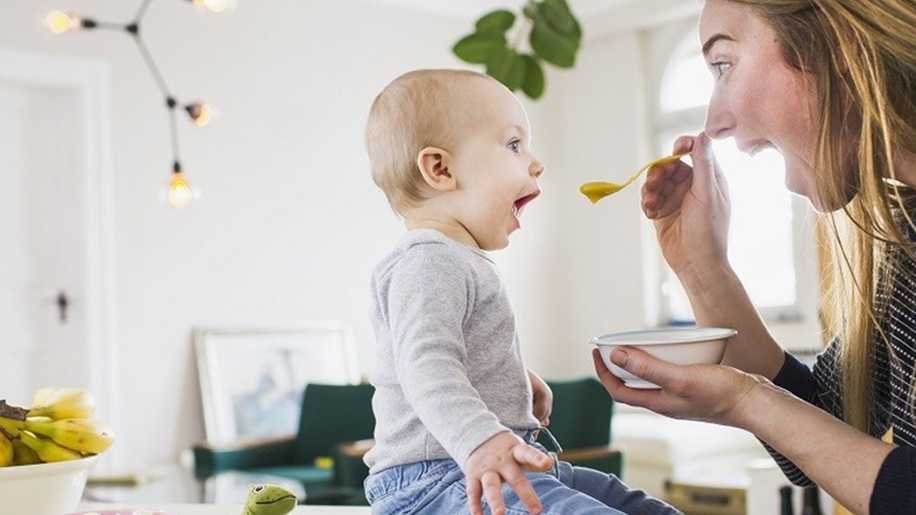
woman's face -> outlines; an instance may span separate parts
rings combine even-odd
[[[749,7],[726,0],[706,0],[701,17],[699,31],[705,59],[715,79],[715,86],[708,110],[705,131],[710,138],[734,137],[740,150],[750,154],[772,147],[783,155],[786,165],[786,186],[791,191],[808,198],[817,210],[825,209],[816,198],[814,163],[817,129],[812,122],[815,103],[813,79],[807,81],[804,74],[786,64],[777,36],[770,26]]]

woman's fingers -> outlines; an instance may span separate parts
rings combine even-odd
[[[680,182],[670,181],[670,193],[661,196],[657,202],[653,210],[656,218],[664,218],[680,210],[685,197],[691,188],[691,181],[683,180]],[[689,173],[685,174],[689,177]]]
[[[681,161],[664,165],[648,180],[644,184],[641,191],[643,212],[651,219],[665,217],[677,211],[680,207],[686,194],[690,191],[691,183],[688,179],[692,176],[690,167]]]
[[[629,388],[618,378],[612,374],[605,364],[598,350],[593,350],[593,358],[599,378],[608,393],[615,401],[634,406],[646,407],[651,409],[657,405],[659,397],[663,393],[659,390],[646,390]]]
[[[636,376],[659,386],[664,389],[679,380],[684,373],[684,367],[672,364],[658,359],[643,351],[633,348],[622,347],[614,349],[611,355],[611,360],[614,364]]]
[[[489,470],[482,475],[481,481],[485,497],[493,515],[504,515],[506,511],[504,500],[502,496],[501,487],[502,482],[499,475],[495,471]]]
[[[482,489],[480,481],[475,478],[468,478],[468,481],[466,489],[468,506],[469,512],[473,515],[483,515],[481,504]]]
[[[694,142],[694,138],[690,136],[680,136],[675,142],[673,146],[673,154],[682,154],[691,152],[693,148]]]

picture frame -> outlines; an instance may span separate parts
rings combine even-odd
[[[303,393],[308,383],[341,384],[357,384],[359,380],[352,330],[339,321],[300,324],[286,327],[235,328],[197,327],[193,329],[193,340],[197,363],[207,442],[212,445],[224,445],[241,441],[293,436],[298,428]]]

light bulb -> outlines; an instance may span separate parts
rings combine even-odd
[[[46,23],[50,31],[55,34],[61,34],[73,30],[78,30],[81,26],[82,20],[76,15],[57,10],[49,12],[46,18]]]
[[[212,106],[206,103],[199,103],[190,104],[184,107],[187,113],[188,113],[193,123],[199,127],[205,127],[213,118],[216,113]]]
[[[221,13],[235,8],[235,0],[192,0],[192,3],[197,6],[204,8],[214,13]]]
[[[169,184],[168,193],[168,201],[174,208],[185,208],[195,197],[195,193],[192,187],[181,172],[177,172],[173,174]]]

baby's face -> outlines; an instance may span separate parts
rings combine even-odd
[[[518,99],[495,80],[467,80],[468,92],[462,96],[475,104],[460,107],[473,111],[472,120],[460,129],[452,167],[458,182],[458,189],[453,200],[454,216],[471,234],[483,250],[494,250],[506,248],[510,234],[521,227],[520,216],[525,206],[539,194],[538,178],[543,171],[543,166],[534,156],[530,147],[531,136],[528,118]]]

